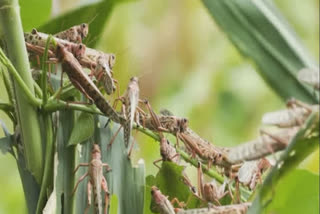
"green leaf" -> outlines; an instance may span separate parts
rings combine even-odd
[[[138,165],[133,167],[127,155],[128,152],[125,146],[123,139],[123,131],[119,132],[113,143],[111,148],[107,150],[107,146],[111,139],[119,128],[119,124],[113,124],[113,128],[109,127],[105,128],[104,127],[107,121],[106,117],[99,116],[100,129],[96,129],[97,133],[95,134],[96,138],[95,141],[100,142],[102,151],[104,155],[103,158],[103,162],[107,162],[111,166],[112,170],[111,172],[107,174],[107,178],[111,193],[117,195],[119,203],[118,204],[118,214],[126,213],[139,214],[143,213],[144,198],[145,180],[145,169],[143,160],[138,161]]]
[[[73,145],[75,145],[81,142],[83,142],[90,138],[93,135],[94,131],[94,119],[92,114],[81,112],[72,130],[70,138],[68,144],[68,146]]]
[[[315,103],[319,102],[319,98],[314,94],[312,88],[303,84],[297,80],[297,74],[300,69],[305,67],[309,67],[313,68],[318,67],[309,57],[293,32],[283,18],[270,1],[232,0],[224,1],[226,0],[202,0],[209,12],[221,28],[227,35],[231,41],[243,55],[253,60],[258,67],[261,75],[270,86],[274,89],[277,94],[285,100],[294,97],[309,103]]]
[[[12,149],[11,147],[12,143],[12,139],[9,135],[9,137],[6,137],[0,138],[0,149],[3,155],[4,155],[8,152],[12,153]]]
[[[0,120],[0,124],[5,135],[5,137],[1,138],[0,141],[0,149],[2,153],[2,154],[6,154],[8,152],[12,154],[14,157],[14,153],[12,149],[13,141],[13,135],[10,134],[7,128],[4,123]]]
[[[176,164],[168,161],[162,163],[161,169],[160,169],[155,178],[148,176],[147,181],[148,186],[147,190],[147,198],[146,203],[150,202],[149,208],[155,207],[153,203],[155,203],[151,200],[151,196],[150,192],[153,185],[157,186],[161,191],[163,195],[169,196],[169,200],[176,198],[181,202],[187,203],[187,208],[194,208],[200,205],[200,201],[193,195],[188,186],[183,183],[182,177],[183,171],[185,167]]]
[[[20,0],[19,2],[21,10],[21,17],[24,31],[29,31],[33,28],[42,24],[48,20],[50,16],[51,12],[51,7],[52,3],[51,0]]]
[[[57,163],[58,161],[57,172],[55,178],[55,187],[57,201],[56,202],[56,214],[65,213],[72,213],[72,200],[71,193],[73,189],[74,182],[74,174],[73,174],[75,158],[74,159],[75,150],[73,146],[67,148],[67,143],[74,125],[74,112],[69,110],[64,111],[59,111],[59,118],[57,126],[57,142],[56,149],[58,158]],[[87,149],[88,153],[90,152],[90,149]],[[89,157],[89,154],[86,155]],[[82,196],[85,197],[85,194]]]
[[[68,12],[57,17],[51,20],[44,25],[40,26],[38,30],[47,33],[54,34],[61,31],[78,24],[85,23],[89,23],[89,33],[87,37],[84,42],[87,46],[94,47],[99,40],[104,29],[105,24],[109,17],[116,3],[122,1],[111,0],[106,0],[97,3],[93,3],[79,8]]]
[[[317,175],[305,170],[293,170],[291,173],[281,179],[277,185],[273,187],[276,191],[271,203],[266,210],[265,213],[288,213],[292,214],[311,213],[315,213],[316,210],[319,210],[319,175]]]
[[[268,206],[275,196],[273,195],[278,193],[277,191],[273,191],[275,186],[277,186],[279,182],[282,182],[282,178],[289,173],[300,163],[317,148],[319,147],[319,112],[313,112],[308,119],[296,135],[292,140],[287,148],[282,155],[280,159],[277,163],[275,167],[273,167],[270,173],[265,180],[254,201],[252,206],[249,210],[249,214],[257,213],[261,213]]]

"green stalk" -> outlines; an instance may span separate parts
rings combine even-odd
[[[42,65],[42,69],[41,82],[42,90],[43,98],[42,96],[43,104],[45,104],[46,103],[48,99],[47,94],[47,66],[48,66],[46,62],[48,58],[48,52],[49,46],[51,42],[53,40],[51,35],[49,35],[47,40],[43,57]]]
[[[4,103],[0,101],[0,110],[3,110],[5,114],[9,117],[14,124],[16,123],[16,121],[14,115],[14,109],[13,105],[12,105],[8,103]]]
[[[47,197],[47,192],[50,186],[52,186],[53,182],[53,170],[54,148],[54,140],[53,133],[52,120],[50,115],[49,114],[45,114],[44,116],[44,120],[45,130],[47,130],[46,135],[46,144],[45,161],[44,172],[40,191],[39,200],[37,206],[36,213],[38,214],[42,213],[42,211],[48,198]]]
[[[32,94],[35,102],[33,79],[31,75],[27,52],[25,47],[23,31],[20,17],[18,0],[0,0],[0,27],[3,33],[3,37],[7,55],[19,74],[21,78],[24,82],[28,90],[27,91],[18,84],[16,80],[13,81],[16,102],[15,103],[15,107],[17,114],[18,123],[21,129],[21,137],[24,148],[24,156],[27,168],[35,178],[38,184],[41,184],[43,169],[43,157],[39,121],[37,115],[37,109],[30,104],[30,100],[24,95],[29,92]],[[28,197],[27,192],[25,192],[27,198]],[[10,65],[6,65],[8,66],[12,69]]]
[[[3,66],[0,66],[1,71],[3,79],[3,80],[8,96],[9,101],[12,105],[14,101],[14,96],[13,87],[11,83],[10,77],[6,70],[5,70]]]

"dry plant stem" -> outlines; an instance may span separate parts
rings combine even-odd
[[[39,122],[37,114],[37,110],[34,106],[30,104],[29,98],[36,102],[32,104],[40,104],[36,98],[35,100],[33,81],[29,67],[30,69],[27,53],[25,46],[19,8],[18,0],[2,0],[0,3],[0,27],[2,30],[6,47],[6,51],[9,58],[18,72],[26,87],[27,88],[21,88],[20,84],[17,84],[17,80],[13,82],[16,102],[15,107],[17,113],[17,117],[21,130],[21,135],[24,148],[24,155],[27,168],[35,178],[39,185],[41,184],[43,169],[43,157]],[[7,70],[13,70],[11,63],[6,62]],[[29,92],[29,97],[25,97],[25,92]],[[30,213],[34,213],[34,210],[29,207]],[[35,203],[34,201],[30,206]]]

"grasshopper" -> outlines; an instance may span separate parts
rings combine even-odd
[[[172,204],[176,202],[180,207],[184,207],[184,203],[180,202],[179,201],[177,198],[174,198],[171,202],[169,201],[167,196],[163,195],[159,189],[155,186],[152,186],[151,189],[152,200],[154,203],[155,204],[154,207],[151,207],[151,210],[155,212],[159,212],[161,214],[175,214],[175,209]]]
[[[155,115],[141,120],[140,121],[144,126],[153,131],[158,131],[167,132],[172,134],[176,136],[177,140],[177,146],[179,141],[178,139],[182,140],[187,148],[193,155],[197,154],[200,157],[204,159],[209,161],[209,168],[212,163],[218,164],[224,166],[230,166],[226,157],[226,150],[221,148],[216,147],[209,142],[203,139],[188,127],[188,120],[185,118],[180,118],[175,116],[167,110],[161,110],[162,115],[157,116],[151,109],[150,105],[146,100],[145,102],[147,107],[151,115]],[[153,118],[157,118],[158,118],[161,126],[158,124],[156,124]]]
[[[89,77],[83,71],[81,66],[74,56],[62,45],[58,43],[57,50],[57,54],[58,58],[62,63],[62,72],[66,72],[69,78],[73,85],[77,88],[90,100],[92,100],[101,111],[103,113],[108,117],[115,122],[122,124],[126,121],[123,117],[116,112],[104,97]]]
[[[139,100],[139,91],[138,78],[136,77],[132,77],[129,83],[126,91],[124,95],[116,99],[114,104],[114,108],[116,108],[117,101],[121,101],[122,103],[122,111],[126,119],[126,120],[122,125],[124,129],[124,139],[125,145],[127,148],[130,142],[130,138],[133,124],[135,116],[139,118],[137,115],[140,110],[138,106]],[[118,130],[113,137],[110,142],[108,146],[109,147],[111,146],[115,138],[115,137],[119,132],[122,127],[120,126]],[[128,154],[129,158],[133,147],[133,142],[132,144]]]
[[[126,119],[126,123],[124,123],[124,141],[126,146],[128,146],[130,139],[132,127],[134,120],[139,101],[139,91],[138,78],[136,77],[132,77],[129,83],[126,91],[123,97],[124,104],[123,106]]]
[[[266,156],[283,149],[287,147],[288,142],[295,136],[299,129],[299,127],[292,127],[294,128],[284,129],[284,128],[276,132],[272,133],[271,136],[268,132],[266,135],[262,135],[256,139],[240,145],[235,147],[230,148],[228,154],[227,152],[227,157],[228,161],[232,164],[242,163],[243,161],[247,161],[259,159]]]
[[[97,58],[96,62],[96,66],[93,72],[93,74],[99,83],[101,82],[103,85],[104,90],[105,90],[108,95],[112,94],[116,89],[115,83],[117,83],[117,81],[111,77],[113,76],[112,70],[111,70],[114,65],[115,61],[115,55],[112,54],[108,55],[102,54]]]
[[[82,24],[71,27],[68,29],[64,31],[58,33],[54,35],[55,37],[72,42],[77,43],[82,43],[82,41],[88,34],[89,28],[88,24],[84,23],[82,23]]]
[[[269,125],[273,125],[277,126],[281,128],[285,127],[284,128],[296,126],[301,126],[305,121],[310,114],[314,111],[319,111],[319,105],[309,105],[297,100],[293,99],[292,99],[287,102],[287,107],[288,109],[267,113],[263,116],[262,121],[263,124]]]
[[[177,117],[173,115],[168,111],[162,111],[161,115],[156,115],[153,111],[151,107],[151,106],[147,100],[143,101],[147,107],[149,112],[150,112],[150,116],[148,117],[140,117],[140,121],[139,119],[140,124],[145,127],[152,131],[169,133],[175,136],[177,140],[177,145],[179,145],[179,135],[187,129],[188,125],[188,119],[184,118]],[[159,123],[155,122],[159,120]],[[157,118],[157,120],[154,119]]]
[[[162,158],[157,160],[153,162],[154,165],[160,169],[160,168],[157,164],[158,162],[163,161],[168,161],[173,162],[179,165],[179,155],[176,150],[164,136],[162,132],[160,131],[158,131],[158,132],[160,136],[160,154]],[[161,127],[161,123],[158,117],[151,108],[151,107],[147,102],[148,106],[148,110],[150,111],[150,117],[152,118],[154,126],[157,127]],[[195,187],[191,184],[190,180],[187,175],[183,172],[182,179],[185,184],[189,187],[192,192],[195,192]]]
[[[208,208],[204,208],[187,210],[181,210],[181,209],[176,213],[179,214],[243,214],[247,213],[248,209],[251,205],[251,203],[243,203],[239,204],[230,205],[220,206],[216,206]]]
[[[300,81],[308,84],[315,88],[315,89],[320,90],[320,85],[319,70],[307,68],[304,68],[299,71],[297,76]]]
[[[228,194],[232,197],[231,192],[230,190],[225,191],[226,183],[225,181],[221,186],[218,186],[218,184],[214,179],[212,182],[203,184],[203,174],[201,164],[199,161],[198,166],[198,192],[199,196],[196,196],[203,200],[207,202],[213,202],[220,206],[221,205],[219,201],[221,199]]]
[[[228,150],[224,148],[220,148],[216,146],[215,146],[206,140],[202,138],[189,128],[186,128],[188,129],[184,132],[180,134],[180,138],[184,143],[186,147],[193,155],[193,156],[198,155],[200,158],[208,161],[208,167],[210,168],[213,163],[220,166],[226,167],[230,167],[230,163],[227,157],[227,154]]]
[[[109,201],[109,193],[106,179],[103,175],[103,167],[106,167],[108,173],[111,169],[107,163],[102,163],[101,158],[101,153],[99,145],[95,144],[94,143],[93,148],[91,154],[91,159],[90,163],[82,163],[77,166],[74,171],[74,174],[80,167],[84,166],[89,167],[88,171],[84,175],[80,177],[75,186],[72,192],[72,194],[74,194],[77,188],[80,183],[85,177],[89,176],[89,180],[87,186],[87,197],[88,203],[84,213],[86,214],[88,211],[90,207],[91,203],[91,192],[93,188],[93,190],[95,209],[95,213],[98,214],[102,214],[102,213],[106,214],[109,212],[107,212]],[[105,202],[104,213],[103,211],[101,193],[101,187],[105,193]]]
[[[256,187],[257,181],[258,180],[261,184],[262,182],[261,178],[263,173],[263,172],[270,168],[271,166],[270,162],[265,158],[262,158],[262,159],[254,161],[249,161],[244,163],[240,168],[238,172],[238,176],[237,176],[240,183],[242,183],[247,186],[252,190]]]

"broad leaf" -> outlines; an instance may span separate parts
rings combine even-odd
[[[313,93],[313,89],[297,80],[297,74],[300,69],[305,67],[309,67],[313,68],[318,67],[305,51],[300,43],[281,15],[271,3],[270,1],[232,0],[202,0],[209,12],[221,28],[227,35],[232,42],[244,56],[248,57],[254,61],[258,67],[261,75],[280,97],[286,100],[292,97],[311,103],[319,102],[319,98]]]
[[[313,213],[317,210],[319,210],[319,175],[310,172],[305,170],[294,170],[289,174],[279,181],[278,185],[271,187],[275,189],[276,193],[273,198],[265,213],[287,213],[294,214],[309,213]]]

